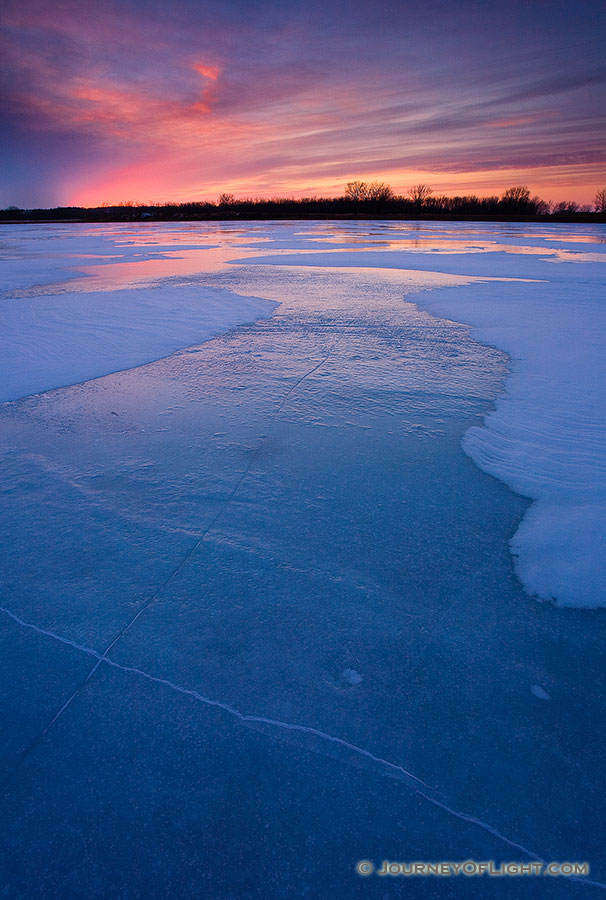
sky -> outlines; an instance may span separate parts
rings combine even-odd
[[[348,0],[64,0],[3,0],[0,63],[2,89],[0,206],[40,207],[110,203],[215,200],[223,190],[238,196],[339,196],[351,179],[387,181],[398,194],[423,181],[438,193],[491,195],[521,183],[547,200],[589,202],[606,183],[606,6],[602,0]]]

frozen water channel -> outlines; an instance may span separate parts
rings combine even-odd
[[[572,898],[601,895],[606,876],[602,831],[604,810],[604,602],[602,556],[604,419],[597,368],[604,356],[604,226],[569,226],[310,222],[116,226],[26,226],[1,229],[3,267],[1,532],[0,699],[2,710],[0,896],[10,898],[207,898],[211,900],[418,897]],[[354,870],[357,860],[589,861],[589,878],[361,878]]]

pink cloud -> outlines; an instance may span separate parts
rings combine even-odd
[[[192,68],[204,77],[214,81],[216,81],[221,71],[220,67],[216,65],[211,65],[203,63],[195,63]]]

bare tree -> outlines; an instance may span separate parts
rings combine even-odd
[[[596,192],[594,200],[595,211],[599,213],[606,213],[606,188],[602,188]]]
[[[368,199],[368,184],[362,181],[356,180],[357,181],[348,182],[346,186],[345,196],[350,200],[359,201]]]
[[[530,191],[527,186],[519,185],[507,189],[502,196],[502,201],[510,203],[523,204],[530,202]]]
[[[378,201],[385,201],[390,199],[394,196],[392,188],[387,183],[375,181],[369,184],[368,184],[366,192],[367,199]]]
[[[564,214],[578,212],[580,206],[574,201],[562,201],[557,203],[553,209],[554,214]]]
[[[433,190],[428,184],[421,183],[409,188],[408,195],[412,201],[416,204],[419,209],[423,206],[425,202],[433,192]]]
[[[534,212],[539,215],[548,215],[550,212],[550,207],[549,203],[537,196],[532,198],[531,202],[534,207]]]
[[[222,206],[226,205],[230,205],[236,202],[235,194],[225,192],[221,193],[218,199],[218,205]]]

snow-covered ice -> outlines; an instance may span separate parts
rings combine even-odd
[[[5,299],[0,301],[2,325],[0,336],[0,402],[10,400],[91,379],[159,359],[187,346],[205,341],[234,327],[270,314],[276,304],[256,298],[238,296],[226,290],[179,285],[125,290],[52,294]]]
[[[257,298],[240,296],[227,290],[155,281],[167,260],[173,271],[177,255],[179,263],[193,251],[184,241],[176,255],[169,235],[165,244],[152,243],[143,249],[140,242],[119,233],[113,241],[110,235],[82,229],[66,236],[63,229],[26,229],[12,234],[12,240],[4,254],[0,304],[0,402],[80,382],[162,358],[184,347],[199,343],[246,322],[270,315],[275,303]],[[59,280],[61,290],[55,294],[47,285]],[[137,271],[144,267],[143,285],[137,286]],[[198,250],[212,251],[212,245],[200,244]],[[131,278],[123,288],[125,272]],[[113,275],[104,279],[108,267]]]
[[[0,701],[4,726],[0,731],[0,896],[70,898],[337,898],[381,897],[385,885],[354,874],[357,859],[589,859],[592,874],[585,881],[500,879],[477,888],[518,900],[521,885],[546,900],[586,897],[606,882],[603,852],[603,649],[606,633],[598,528],[604,505],[604,406],[599,392],[604,331],[604,227],[456,223],[306,222],[95,226],[62,225],[2,227],[4,403],[0,404],[0,571]],[[405,884],[410,896],[423,898],[442,888],[420,879]],[[456,900],[469,897],[470,880],[450,879],[444,890]]]

